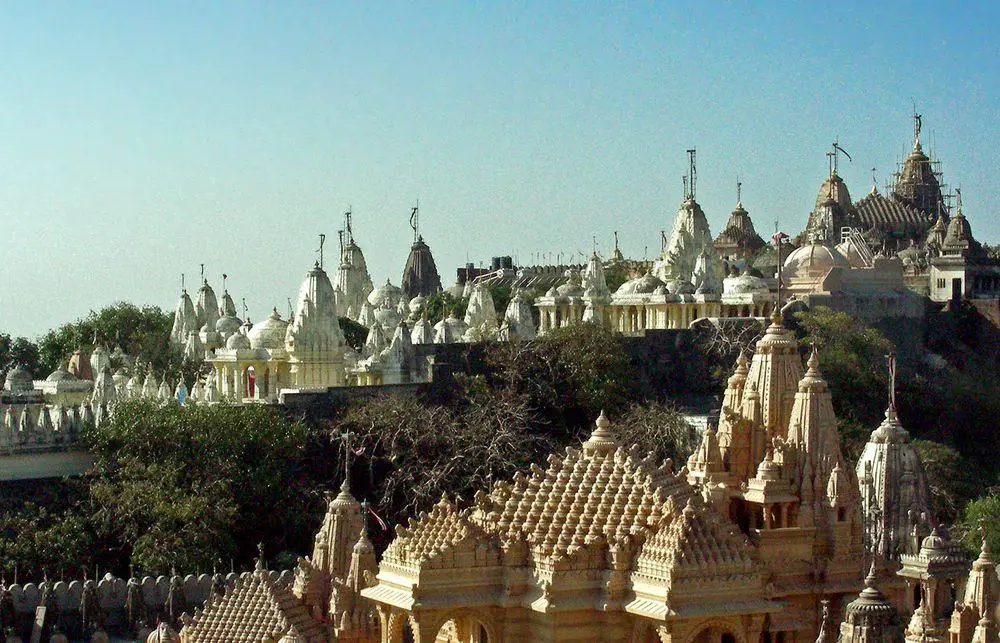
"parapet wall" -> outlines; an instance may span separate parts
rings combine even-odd
[[[40,583],[13,584],[6,588],[14,608],[14,622],[0,622],[0,633],[7,627],[14,627],[26,642],[30,634],[35,612],[40,603],[47,584],[51,584],[51,607],[62,630],[71,634],[82,628],[80,611],[84,590],[84,580],[68,581],[44,581]],[[212,592],[215,576],[210,574],[180,576],[147,576],[134,579],[139,586],[142,604],[140,619],[150,627],[160,621],[169,621],[166,605],[172,583],[178,583],[183,595],[184,612],[191,616],[195,609],[201,609]],[[128,630],[126,608],[129,580],[115,577],[108,574],[96,583],[96,592],[106,630],[110,632],[124,632]],[[268,571],[277,583],[287,586],[293,581],[293,571]],[[222,579],[227,589],[232,588],[240,578],[254,572],[227,573]],[[7,599],[0,588],[0,604]]]

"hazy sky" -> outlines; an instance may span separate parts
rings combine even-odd
[[[828,168],[825,153],[836,136],[855,160],[840,167],[855,199],[869,191],[873,164],[881,184],[912,145],[911,96],[924,117],[924,141],[940,159],[947,183],[962,186],[966,213],[980,240],[1000,241],[997,171],[1000,167],[998,3],[988,1],[951,8],[943,2],[815,3],[548,3],[116,2],[32,2],[0,3],[0,223],[0,331],[32,336],[119,299],[174,307],[183,271],[194,285],[202,261],[218,291],[225,271],[234,298],[245,297],[255,321],[275,304],[283,313],[315,256],[318,233],[327,233],[333,257],[343,211],[353,205],[356,234],[376,282],[399,281],[409,245],[408,210],[419,197],[424,234],[447,286],[459,264],[509,253],[527,263],[535,252],[589,252],[595,235],[603,253],[618,229],[625,254],[640,258],[659,249],[659,230],[669,228],[682,196],[686,147],[698,147],[698,197],[716,234],[734,204],[737,175],[744,183],[743,199],[760,232],[771,231],[776,217],[790,234],[801,230]]]

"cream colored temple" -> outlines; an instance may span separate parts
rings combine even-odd
[[[292,581],[283,582],[260,566],[185,621],[179,634],[158,634],[158,641],[399,642],[608,641],[699,643],[786,643],[810,641],[996,643],[999,590],[993,555],[985,548],[972,566],[943,529],[926,524],[927,490],[921,465],[890,400],[885,422],[875,429],[856,472],[843,458],[830,393],[822,374],[821,356],[814,350],[804,368],[793,336],[776,313],[749,360],[740,358],[726,387],[719,429],[711,428],[686,464],[659,461],[619,441],[612,421],[602,415],[587,440],[479,493],[467,504],[446,498],[400,527],[379,562],[365,531],[365,509],[344,486],[330,501],[310,558],[300,559]]]

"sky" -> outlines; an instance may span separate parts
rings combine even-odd
[[[62,1],[0,2],[0,296],[0,332],[32,337],[119,300],[174,308],[184,272],[194,294],[201,263],[220,296],[222,272],[235,299],[244,298],[255,321],[276,305],[283,314],[317,255],[319,233],[328,235],[327,257],[335,257],[337,232],[347,207],[354,211],[354,232],[376,282],[399,281],[412,238],[408,211],[419,199],[421,232],[432,249],[445,286],[453,282],[457,266],[508,254],[530,264],[541,251],[566,260],[594,248],[607,254],[616,229],[626,256],[653,257],[682,200],[687,148],[698,149],[698,197],[716,234],[735,205],[737,178],[743,183],[742,199],[763,237],[778,223],[790,235],[802,229],[828,167],[826,153],[835,139],[853,157],[839,168],[856,200],[871,189],[873,165],[880,188],[912,146],[912,105],[924,116],[923,145],[940,161],[946,183],[962,187],[964,211],[980,241],[1000,242],[995,173],[1000,166],[999,3],[861,2],[820,3],[702,2],[624,3],[468,2]]]

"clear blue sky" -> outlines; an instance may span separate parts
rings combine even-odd
[[[81,2],[0,3],[0,223],[0,330],[32,336],[119,299],[173,307],[183,270],[192,284],[203,261],[216,288],[227,271],[232,295],[246,298],[254,320],[295,294],[323,231],[334,245],[343,210],[353,204],[356,233],[376,280],[398,283],[410,241],[408,209],[419,197],[424,235],[448,284],[467,256],[478,263],[494,255],[589,251],[595,234],[604,253],[616,228],[627,255],[653,254],[681,199],[686,147],[699,149],[698,196],[716,233],[734,204],[736,177],[744,182],[743,200],[761,231],[769,231],[776,217],[790,234],[801,230],[827,168],[825,153],[836,136],[855,160],[840,167],[855,198],[868,191],[873,164],[881,182],[911,147],[911,96],[924,116],[924,138],[941,161],[947,182],[962,186],[966,212],[979,239],[999,239],[997,170],[1000,166],[998,4],[922,2],[846,3],[581,3]]]

